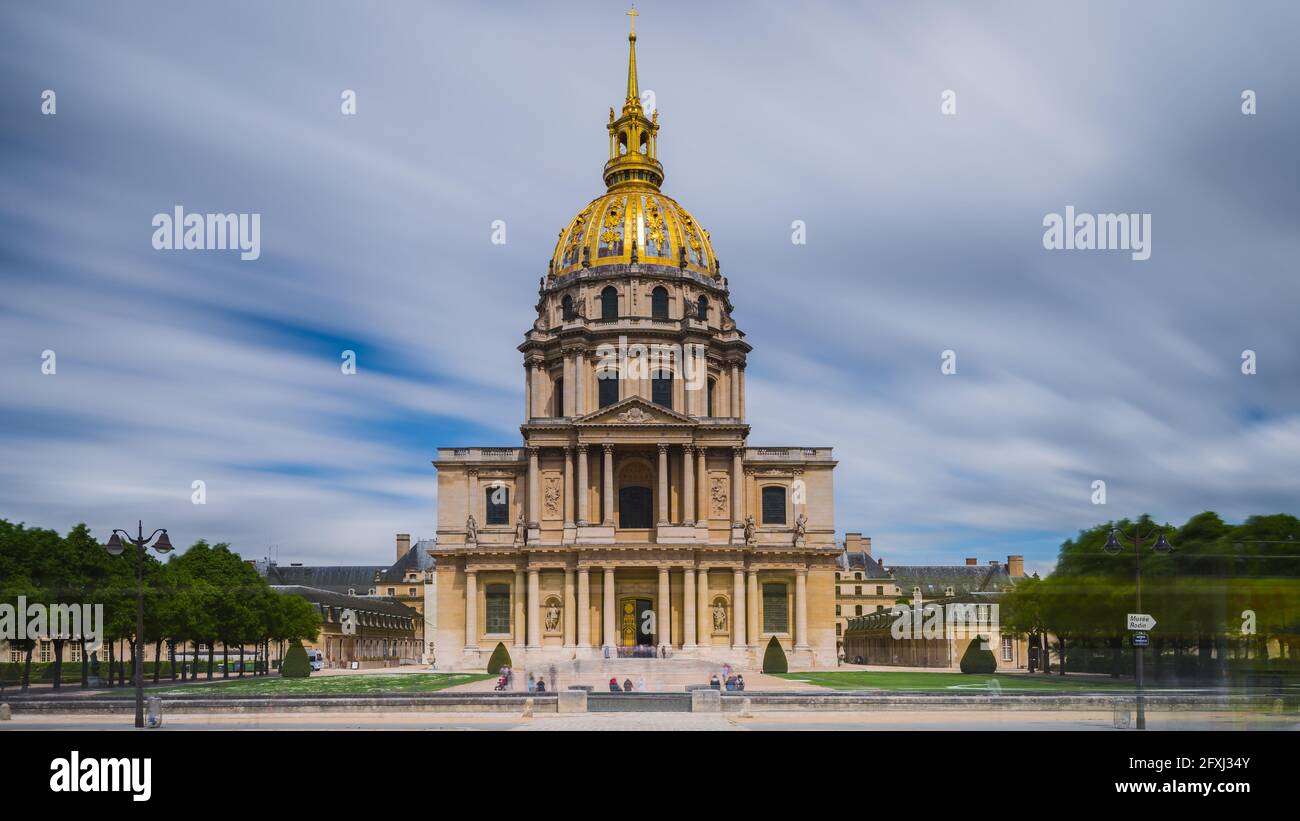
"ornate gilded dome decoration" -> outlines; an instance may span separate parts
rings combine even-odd
[[[634,24],[629,36],[629,61],[626,99],[619,117],[611,107],[609,114],[609,158],[602,171],[608,191],[588,204],[560,233],[550,266],[551,278],[586,268],[635,263],[663,265],[690,270],[719,280],[720,271],[706,232],[679,203],[659,191],[665,174],[657,157],[658,111],[647,119],[640,100],[636,61],[635,9],[629,12]]]

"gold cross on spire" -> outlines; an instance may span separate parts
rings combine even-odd
[[[640,15],[635,10],[634,4],[626,14],[626,15],[630,17],[631,29],[631,33],[635,34],[635,17]]]

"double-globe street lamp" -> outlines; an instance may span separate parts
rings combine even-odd
[[[138,521],[138,533],[135,538],[122,529],[114,529],[104,548],[113,556],[119,556],[125,551],[125,542],[134,545],[137,551],[136,560],[137,592],[136,625],[136,644],[134,656],[134,679],[136,695],[135,714],[135,727],[144,728],[143,664],[144,632],[143,605],[143,580],[144,558],[147,548],[151,547],[159,553],[164,554],[174,549],[164,528],[156,530],[147,539],[143,533],[142,521]]]
[[[1124,541],[1133,546],[1136,559],[1136,612],[1142,613],[1141,594],[1141,556],[1143,543],[1150,540],[1153,530],[1149,528],[1146,533],[1142,533],[1140,526],[1134,528],[1132,536],[1124,534],[1117,528],[1112,529],[1103,550],[1110,555],[1116,555],[1124,551]],[[1145,706],[1143,686],[1143,665],[1144,645],[1135,645],[1137,717],[1137,729],[1141,730],[1145,729]],[[1172,552],[1173,548],[1167,540],[1163,529],[1154,528],[1159,533],[1152,547],[1156,553],[1165,554]]]

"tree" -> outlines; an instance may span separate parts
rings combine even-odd
[[[293,640],[281,664],[281,677],[286,678],[305,678],[311,674],[310,662],[301,641]]]
[[[496,675],[500,673],[502,668],[512,666],[511,659],[506,647],[503,643],[499,642],[490,657],[487,667],[488,674]]]

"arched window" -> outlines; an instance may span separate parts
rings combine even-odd
[[[618,139],[619,143],[619,155],[626,155],[628,151],[628,136],[626,131],[620,131]]]
[[[673,404],[673,376],[670,370],[664,369],[652,378],[652,402],[672,410]]]
[[[509,525],[509,488],[503,485],[485,487],[485,519],[487,525]]]
[[[554,411],[552,415],[556,417],[561,417],[565,416],[564,405],[564,378],[561,376],[555,379],[554,386]]]
[[[564,321],[572,321],[575,317],[573,298],[569,295],[565,295],[562,300],[561,306],[562,308],[562,317]]]
[[[639,140],[639,150],[642,155],[648,154],[648,136],[645,132],[641,132]]]
[[[669,307],[668,292],[664,287],[660,286],[654,289],[652,293],[652,318],[656,320],[669,320]]]
[[[627,486],[620,489],[619,494],[619,526],[624,529],[631,528],[650,528],[652,524],[652,491],[649,487]]]
[[[608,286],[601,291],[601,307],[602,319],[609,320],[618,319],[618,291],[612,286]]]
[[[762,523],[782,525],[786,524],[786,491],[784,487],[778,486],[767,486],[762,488],[761,505]]]
[[[697,300],[696,311],[698,320],[707,322],[708,316],[709,303],[707,297],[703,295],[700,295]]]
[[[706,416],[716,416],[715,409],[715,393],[716,379],[709,379],[707,387],[707,399]]]
[[[616,370],[612,368],[607,371],[598,371],[597,375],[598,391],[598,405],[602,408],[616,403],[619,399],[619,378]]]

